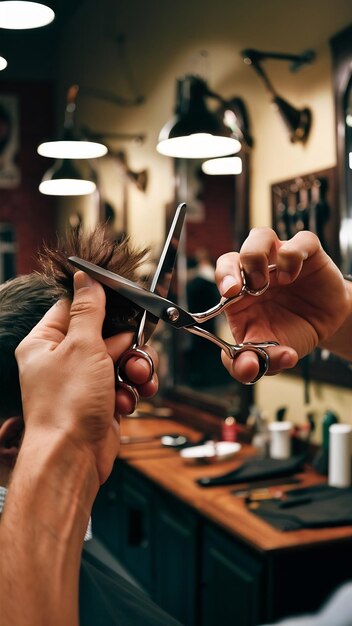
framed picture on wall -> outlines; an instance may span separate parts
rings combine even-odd
[[[19,185],[21,180],[20,169],[18,165],[18,157],[20,146],[19,117],[19,105],[17,96],[10,94],[0,94],[0,188],[13,188]]]

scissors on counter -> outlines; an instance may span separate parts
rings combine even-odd
[[[246,296],[260,296],[269,288],[270,279],[262,289],[254,290],[247,286],[245,274],[241,269],[242,287],[236,295],[228,298],[222,297],[217,305],[203,312],[197,313],[190,313],[179,305],[166,298],[170,283],[178,245],[186,210],[186,204],[181,204],[177,208],[156,272],[149,290],[119,275],[77,257],[69,257],[69,261],[75,266],[88,274],[94,279],[117,292],[140,308],[143,312],[135,343],[123,356],[119,364],[119,370],[127,359],[139,352],[151,362],[149,355],[139,348],[144,333],[144,343],[150,338],[159,320],[162,320],[173,327],[198,335],[214,343],[233,359],[243,352],[252,351],[258,356],[259,368],[258,374],[249,384],[253,384],[263,377],[268,370],[270,362],[266,348],[277,346],[277,342],[272,341],[256,342],[246,342],[238,344],[231,344],[199,326],[208,320],[217,316],[236,301]],[[119,375],[118,382],[124,386],[131,387]],[[269,271],[275,270],[276,265],[269,265]],[[134,388],[130,391],[135,395]]]

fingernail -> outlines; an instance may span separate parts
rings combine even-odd
[[[92,286],[94,281],[93,280],[89,275],[82,271],[79,271],[74,274],[74,284],[75,290],[78,290],[86,287],[90,287]]]
[[[229,275],[228,275],[223,278],[223,279],[220,285],[220,293],[224,295],[237,284],[236,280],[233,276]]]
[[[282,271],[278,271],[277,275],[277,279],[279,284],[286,285],[292,282],[291,276],[288,272]]]

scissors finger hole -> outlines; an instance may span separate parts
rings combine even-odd
[[[134,386],[119,380],[116,386],[116,405],[119,412],[125,415],[131,414],[136,410],[139,400],[139,394],[137,390]]]
[[[118,363],[116,369],[116,373],[118,381],[125,381],[126,378],[134,384],[143,384],[151,380],[154,374],[154,363],[152,358],[146,351],[136,347],[129,350],[124,354]]]
[[[254,379],[244,384],[248,385],[252,385],[254,384],[262,378],[267,372],[269,368],[270,362],[270,358],[268,354],[263,350],[259,352],[259,350],[256,350],[256,354],[258,358],[258,362],[259,368],[258,372]]]

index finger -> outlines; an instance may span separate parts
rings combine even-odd
[[[242,278],[240,268],[240,260],[239,253],[235,252],[230,252],[219,257],[216,265],[215,276],[220,295],[229,297],[235,295],[242,289]]]
[[[261,228],[255,228],[251,230],[249,235],[242,245],[240,252],[240,261],[246,277],[248,286],[252,289],[258,290],[264,287],[269,279],[269,264],[276,263],[277,251],[280,245],[280,240],[274,231],[266,227]]]

